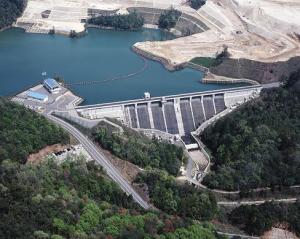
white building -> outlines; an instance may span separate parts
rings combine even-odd
[[[145,92],[144,94],[144,98],[147,100],[151,98],[151,96],[149,92]]]

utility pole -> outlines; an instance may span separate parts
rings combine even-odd
[[[47,72],[42,72],[41,76],[42,75],[43,76],[43,80],[45,80],[47,75]]]

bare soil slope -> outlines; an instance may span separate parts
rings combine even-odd
[[[56,33],[69,34],[72,29],[79,33],[85,30],[84,20],[91,18],[91,12],[102,13],[124,13],[129,8],[138,8],[144,12],[145,17],[156,18],[163,9],[174,7],[182,12],[175,27],[176,31],[183,32],[185,28],[196,29],[192,35],[178,38],[173,40],[161,42],[142,42],[134,44],[134,49],[152,58],[159,60],[170,69],[175,68],[189,61],[195,57],[214,57],[227,46],[230,58],[236,60],[243,59],[261,63],[272,64],[278,62],[285,62],[296,56],[300,56],[300,1],[294,0],[207,0],[206,4],[198,10],[193,9],[189,6],[187,1],[179,0],[127,0],[123,1],[115,0],[28,0],[28,4],[22,16],[18,19],[16,26],[25,28],[27,32],[46,33],[54,29]],[[281,78],[284,72],[278,76],[270,76],[264,71],[265,77],[254,80],[262,82],[276,81]],[[213,69],[213,73],[218,74],[225,71],[221,69]],[[248,78],[247,74],[239,74],[238,78]],[[268,64],[261,68],[271,68]],[[300,67],[298,60],[295,67]],[[238,65],[239,69],[244,65]]]

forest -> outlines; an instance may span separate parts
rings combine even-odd
[[[27,1],[25,0],[0,0],[0,29],[10,26],[18,17],[20,17],[26,5]]]
[[[284,81],[283,87],[263,90],[260,97],[247,103],[230,114],[216,122],[214,125],[206,129],[201,138],[211,151],[213,158],[212,172],[204,178],[204,184],[211,188],[215,188],[229,190],[240,190],[245,191],[256,188],[263,187],[284,187],[294,185],[300,183],[300,123],[300,71],[291,74],[289,78]]]
[[[73,156],[61,161],[51,157],[41,160],[38,164],[26,163],[26,158],[29,153],[37,152],[42,146],[59,142],[63,143],[69,141],[69,137],[64,131],[48,122],[45,118],[32,111],[3,99],[0,100],[0,129],[1,134],[0,147],[1,151],[0,172],[0,238],[13,239],[65,239],[69,238],[76,239],[98,239],[129,238],[140,239],[144,238],[167,239],[188,239],[192,238],[221,239],[210,224],[197,222],[190,219],[167,214],[160,211],[144,210],[134,203],[131,197],[126,195],[106,174],[103,169],[92,161],[87,162],[83,156]],[[15,150],[11,147],[16,143]],[[18,149],[22,149],[20,154]]]
[[[0,238],[52,239],[75,238],[81,239],[90,238],[135,238],[139,239],[146,238],[176,239],[183,238],[201,238],[214,239],[219,238],[213,228],[208,224],[202,224],[186,219],[155,211],[145,211],[141,209],[127,196],[121,191],[117,185],[108,178],[101,168],[92,161],[87,163],[84,158],[70,158],[59,164],[53,159],[44,160],[41,164],[22,164],[7,159],[0,164],[1,175],[0,180]]]
[[[167,10],[162,13],[159,18],[159,28],[170,30],[172,28],[174,28],[181,14],[181,12],[173,8],[169,9],[171,10]]]
[[[117,132],[115,128],[110,126],[105,123],[101,123],[97,128],[93,134],[93,139],[103,147],[103,148],[108,150],[118,157],[125,160],[144,168],[147,167],[164,169],[172,175],[177,176],[179,172],[179,168],[185,159],[182,148],[176,146],[166,142],[157,140],[156,138],[150,139],[140,133],[128,128],[124,128],[124,132],[122,133]]]
[[[141,184],[146,184],[148,189],[149,195],[152,203],[158,208],[167,213],[180,216],[184,218],[189,218],[202,221],[208,221],[214,219],[218,213],[218,208],[215,196],[208,192],[197,190],[190,185],[182,185],[177,182],[175,178],[178,174],[182,162],[185,161],[182,148],[163,141],[158,141],[156,138],[150,139],[142,134],[126,127],[122,126],[124,131],[120,132],[115,127],[103,122],[92,130],[91,135],[94,141],[120,158],[131,162],[146,169],[138,175],[134,182]]]
[[[283,203],[268,202],[260,205],[251,205],[241,206],[235,209],[230,213],[229,218],[232,223],[239,226],[248,233],[259,236],[263,234],[266,231],[270,230],[272,226],[280,225],[284,225],[288,224],[288,229],[293,232],[295,232],[299,237],[300,233],[300,203],[298,202],[293,204]]]
[[[49,122],[42,116],[19,105],[13,103],[5,99],[0,99],[0,162],[6,159],[12,159],[21,163],[25,162],[28,155],[41,149],[48,145],[52,145],[58,143],[66,144],[69,143],[70,139],[68,134],[60,128]]]
[[[141,29],[144,23],[144,19],[135,12],[132,12],[126,15],[120,15],[100,16],[93,18],[89,19],[88,22],[89,24],[96,25],[103,27],[110,27],[119,30],[137,30]]]
[[[203,192],[199,190],[195,190],[195,188],[190,185],[178,185],[174,177],[170,175],[165,171],[157,169],[153,169],[151,170],[147,170],[139,174],[136,179],[136,182],[141,183],[146,183],[148,187],[150,197],[153,204],[158,208],[168,213],[179,215],[179,216],[191,218],[197,220],[211,220],[215,217],[218,212],[218,209],[216,199],[213,194],[207,192]]]

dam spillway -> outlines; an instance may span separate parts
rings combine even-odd
[[[250,86],[230,89],[191,93],[158,97],[154,97],[150,99],[141,99],[110,103],[86,106],[80,106],[76,107],[77,112],[83,117],[90,119],[116,118],[129,127],[140,130],[157,130],[172,135],[176,135],[185,140],[204,123],[210,121],[223,112],[247,101],[259,94],[261,86]]]

